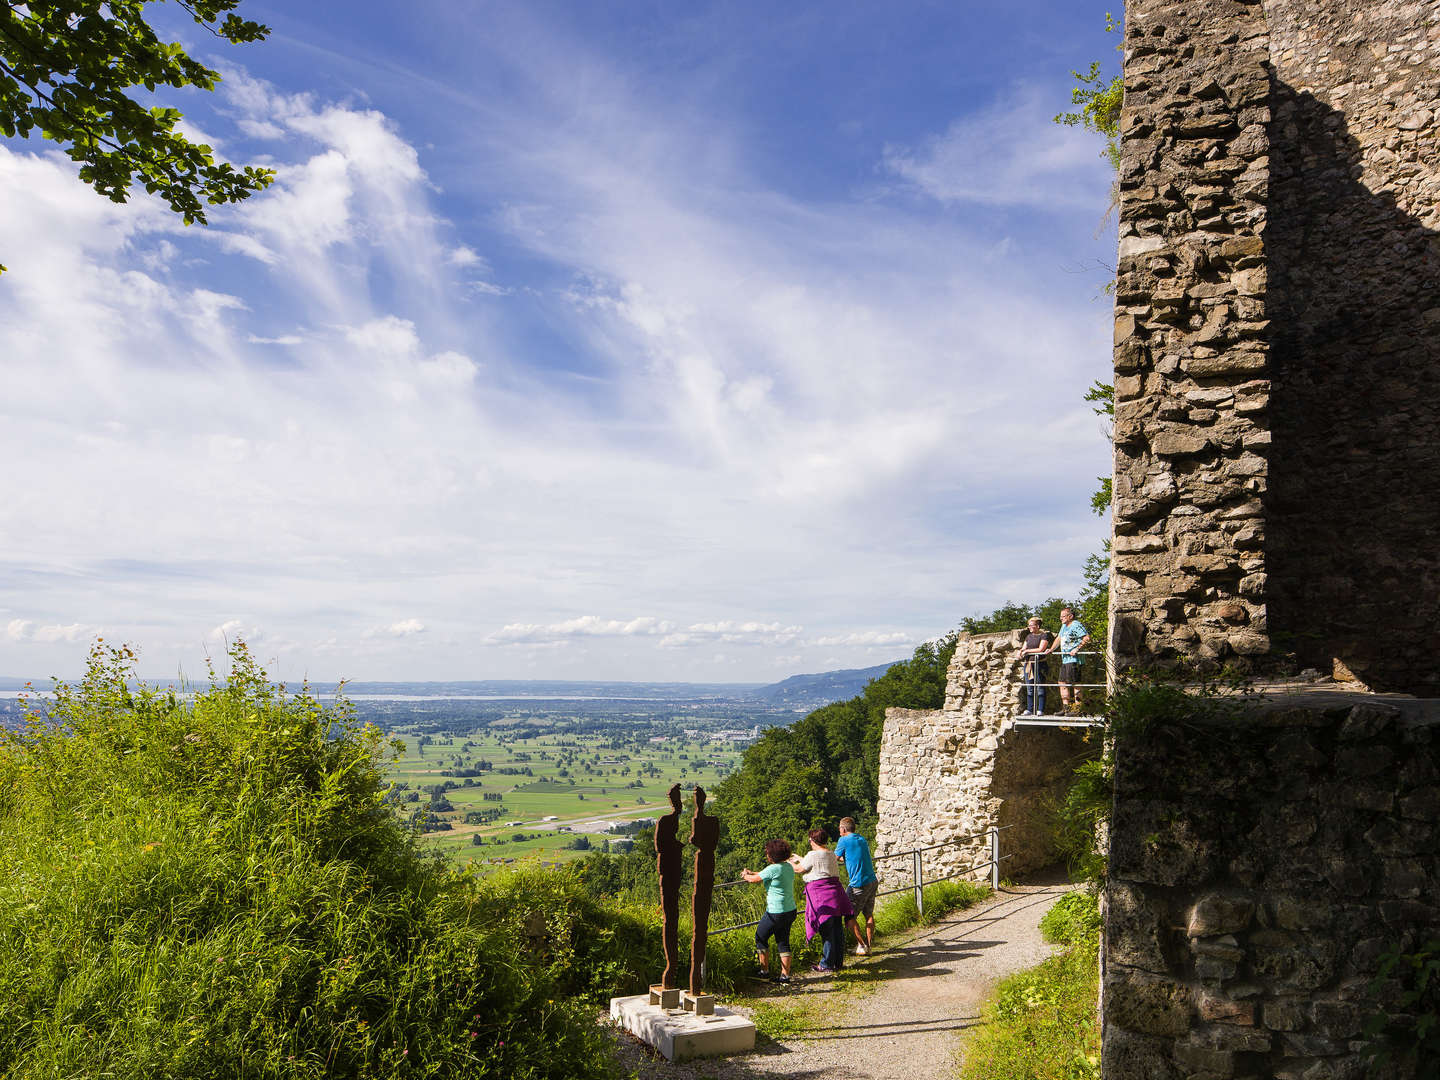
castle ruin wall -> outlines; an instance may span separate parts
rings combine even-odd
[[[1132,0],[1127,10],[1115,342],[1116,399],[1111,644],[1118,665],[1177,657],[1266,668],[1279,662],[1401,692],[1440,694],[1440,669],[1421,631],[1440,621],[1440,217],[1440,0],[1262,0]]]
[[[947,845],[924,855],[924,875],[927,881],[972,870],[966,876],[988,878],[989,828],[1010,826],[1000,833],[1001,875],[1014,876],[1050,865],[1056,858],[1052,824],[1054,807],[1064,795],[1075,766],[1099,749],[1074,729],[1016,727],[1012,722],[1022,709],[1021,632],[961,636],[949,668],[944,706],[937,710],[888,709],[880,749],[878,816],[875,855],[884,888],[896,888],[911,880],[910,859],[885,858],[916,848]],[[1058,663],[1049,663],[1052,680]]]

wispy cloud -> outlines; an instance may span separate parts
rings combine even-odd
[[[28,664],[63,665],[74,647],[32,628],[106,625],[144,646],[160,671],[216,638],[268,634],[267,648],[314,676],[503,676],[534,647],[553,675],[745,678],[777,653],[813,670],[834,654],[849,663],[944,630],[965,612],[1008,599],[993,582],[1012,580],[1018,532],[1029,539],[1024,565],[1038,589],[1063,592],[1096,529],[1075,494],[1105,467],[1105,448],[1079,398],[1109,346],[1103,311],[1064,301],[986,229],[907,197],[807,198],[764,174],[723,109],[672,103],[571,40],[476,41],[519,69],[511,96],[446,89],[446,108],[465,110],[444,153],[427,149],[383,109],[294,94],[238,72],[226,78],[222,111],[202,119],[237,157],[252,148],[280,169],[275,187],[196,234],[143,198],[119,207],[85,191],[61,157],[0,147],[0,252],[11,269],[0,292],[0,352],[8,361],[0,455],[27,464],[0,521],[9,557],[35,572],[14,601]],[[1032,101],[1020,100],[1033,144],[1010,139],[997,112],[865,161],[956,207],[975,200],[955,178],[956,139],[986,137],[1000,167],[974,190],[1059,181],[1073,148],[1047,159]],[[185,565],[211,559],[204,579],[155,583],[124,565]],[[583,69],[586,93],[564,93]]]
[[[1095,137],[1080,130],[1055,126],[1053,101],[1037,87],[1022,85],[1007,93],[989,107],[954,120],[947,129],[914,145],[893,144],[885,147],[884,168],[923,194],[946,203],[1023,206],[1034,212],[1052,212],[1058,208],[1094,210],[1096,187],[1109,178]]]

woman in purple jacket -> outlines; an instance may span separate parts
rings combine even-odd
[[[830,837],[825,828],[819,827],[809,832],[810,849],[803,859],[793,855],[789,861],[803,877],[806,897],[805,924],[807,942],[819,934],[822,940],[822,960],[812,970],[825,973],[842,969],[844,954],[844,920],[853,917],[854,911],[839,877],[840,865],[834,853],[826,847]]]

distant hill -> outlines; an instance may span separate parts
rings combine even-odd
[[[898,660],[863,669],[849,669],[818,673],[794,675],[774,684],[753,690],[750,695],[772,706],[808,710],[836,701],[847,700],[860,694],[869,681],[884,674]]]

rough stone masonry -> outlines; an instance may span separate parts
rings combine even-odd
[[[1116,402],[1111,643],[1117,664],[1182,656],[1267,669],[1312,668],[1383,691],[1440,694],[1440,663],[1430,639],[1440,620],[1440,0],[1130,0],[1127,10],[1115,347]]]
[[[1098,744],[1075,729],[1017,728],[1011,723],[1021,709],[1021,631],[960,637],[948,671],[945,704],[940,710],[887,709],[880,750],[878,816],[875,856],[884,888],[898,888],[911,880],[911,860],[890,858],[897,853],[934,845],[946,846],[924,853],[922,871],[927,881],[958,874],[983,879],[989,877],[989,827],[1001,825],[1002,876],[1012,877],[1050,865],[1056,857],[1052,820],[1055,806],[1063,798],[1077,764],[1098,752]],[[1052,680],[1059,657],[1049,663]]]
[[[1259,705],[1200,711],[1119,743],[1106,914],[1102,1065],[1104,1080],[1359,1080],[1367,1075],[1363,1027],[1383,1007],[1403,1014],[1395,1000],[1370,991],[1387,949],[1416,949],[1440,931],[1440,702],[1331,691],[1280,697]]]

